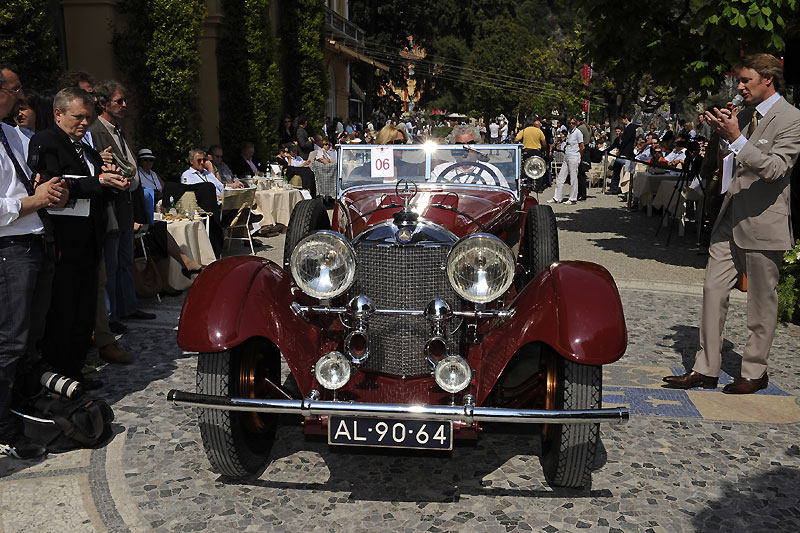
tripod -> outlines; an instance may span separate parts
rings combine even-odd
[[[694,169],[694,165],[687,164],[686,168],[682,169],[674,186],[668,202],[664,207],[662,216],[658,227],[656,231],[655,236],[657,237],[666,218],[670,213],[670,209],[676,194],[681,195],[685,185],[690,185],[694,178],[698,176],[698,172]],[[672,232],[678,216],[674,216],[671,221],[666,244],[668,247],[670,241]],[[705,191],[701,180],[699,180],[702,195],[705,197]],[[677,215],[678,209],[678,200],[676,200],[675,209],[675,215]],[[695,216],[702,216],[701,213]]]

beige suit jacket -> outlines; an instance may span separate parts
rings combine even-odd
[[[793,241],[790,220],[790,177],[800,151],[800,111],[781,97],[761,120],[752,135],[736,157],[735,178],[724,198],[714,230],[723,218],[726,209],[730,209],[733,221],[733,236],[735,244],[742,249],[763,250],[785,250],[793,247]],[[750,108],[740,114],[740,129],[745,130],[754,109]]]

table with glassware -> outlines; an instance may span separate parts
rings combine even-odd
[[[206,227],[207,222],[204,215],[200,217],[167,219],[167,230],[174,239],[183,253],[199,264],[207,265],[216,260]],[[184,290],[191,286],[192,280],[185,277],[182,273],[180,262],[170,257],[169,271],[167,281],[170,287],[177,290]]]
[[[287,184],[281,179],[268,179],[264,178],[257,181],[256,202],[255,212],[262,215],[261,226],[268,226],[279,224],[287,226],[294,206],[305,197],[308,193]]]

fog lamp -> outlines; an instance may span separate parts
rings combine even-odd
[[[319,358],[314,368],[315,375],[318,382],[322,387],[331,390],[336,390],[344,386],[349,380],[351,376],[351,363],[344,355],[339,352],[334,351],[326,354]]]
[[[458,392],[466,388],[470,383],[472,375],[472,371],[467,362],[463,357],[455,355],[451,355],[441,359],[436,365],[434,371],[434,377],[437,385],[447,392],[454,393]]]

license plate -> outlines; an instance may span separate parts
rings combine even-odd
[[[393,420],[373,418],[361,418],[330,416],[328,426],[328,443],[334,445],[369,446],[407,448],[452,450],[452,422],[446,421]]]

